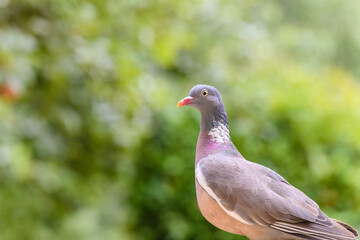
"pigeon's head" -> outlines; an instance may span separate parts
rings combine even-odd
[[[208,112],[212,112],[218,110],[224,110],[223,103],[220,94],[216,88],[208,85],[195,85],[191,90],[188,97],[186,97],[178,102],[177,107],[186,106],[191,106],[197,109],[201,112],[203,113]]]

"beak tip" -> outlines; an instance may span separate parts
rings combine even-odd
[[[180,107],[191,104],[192,102],[192,100],[193,98],[189,96],[187,97],[186,97],[178,102],[177,105],[177,107]]]

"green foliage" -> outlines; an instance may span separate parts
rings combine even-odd
[[[0,238],[4,240],[31,239],[145,239],[246,239],[217,230],[204,220],[197,208],[194,185],[194,156],[200,116],[196,110],[187,108],[177,109],[176,104],[197,82],[215,85],[222,93],[229,117],[232,140],[246,158],[274,169],[316,201],[327,214],[360,228],[360,98],[359,71],[360,29],[355,26],[360,20],[360,7],[357,1],[310,1],[292,2],[279,0],[263,1],[163,1],[130,1],[114,0],[100,1],[0,0]]]

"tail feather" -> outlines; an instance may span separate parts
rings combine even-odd
[[[270,226],[273,228],[292,235],[300,237],[304,239],[313,240],[356,240],[358,235],[357,231],[347,224],[331,218],[332,226],[325,226],[314,223],[308,222],[296,223],[276,222]]]
[[[349,231],[355,235],[353,236],[357,236],[355,237],[359,236],[357,230],[354,229],[354,228],[347,224],[342,222],[335,219],[330,219],[333,221],[334,221],[344,227]]]

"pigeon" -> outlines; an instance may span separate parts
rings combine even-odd
[[[299,239],[314,240],[352,240],[357,239],[358,233],[354,228],[347,224],[330,218],[322,211],[316,203],[301,191],[290,184],[281,176],[271,169],[245,159],[233,144],[230,137],[228,119],[222,99],[219,92],[215,87],[207,85],[196,85],[191,90],[189,95],[178,102],[177,107],[190,106],[199,110],[201,114],[200,132],[198,138],[195,163],[196,192],[199,209],[206,220],[218,228],[231,233],[245,236],[252,240],[295,240]]]

